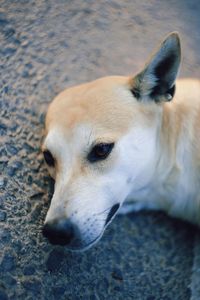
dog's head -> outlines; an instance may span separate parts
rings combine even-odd
[[[86,249],[100,239],[106,227],[114,217],[127,196],[131,193],[137,197],[137,192],[145,186],[153,175],[156,160],[158,139],[162,116],[163,103],[172,99],[175,88],[175,81],[180,61],[180,45],[177,33],[172,33],[164,41],[145,67],[143,71],[134,77],[123,77],[115,76],[102,78],[89,83],[70,88],[59,94],[50,105],[46,118],[46,133],[42,149],[50,174],[55,180],[55,191],[46,218],[43,232],[53,244],[67,245],[68,249]]]

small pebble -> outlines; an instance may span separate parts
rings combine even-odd
[[[1,177],[0,178],[0,188],[1,188],[5,187],[6,183],[6,182],[5,178]]]
[[[7,216],[6,213],[7,212],[0,211],[0,222],[5,221]]]
[[[116,280],[123,281],[123,277],[122,273],[120,269],[115,269],[112,273],[112,277]]]

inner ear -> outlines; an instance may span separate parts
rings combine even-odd
[[[179,68],[181,55],[180,50],[180,42],[179,37],[177,33],[171,33],[163,42],[158,50],[154,54],[151,58],[149,62],[145,67],[143,71],[138,74],[132,81],[132,87],[131,91],[136,98],[141,101],[152,100],[156,102],[166,101],[170,101],[173,97],[175,92],[175,82]]]
[[[177,60],[176,54],[172,52],[157,64],[154,71],[154,74],[157,79],[156,85],[152,88],[152,90],[149,96],[157,102],[157,98],[159,102],[159,100],[162,95],[169,101],[173,98],[175,91],[175,83],[171,86],[170,86],[174,79],[174,74],[173,69],[176,64],[176,58]]]
[[[163,78],[163,80],[168,80],[168,78],[166,77],[170,76],[171,70],[173,70],[173,67],[176,63],[177,56],[175,52],[173,51],[169,51],[169,53],[167,53],[166,58],[164,55],[163,59],[162,59],[156,63],[154,71],[157,78]]]
[[[151,93],[150,96],[151,99],[154,99],[155,102],[161,102],[161,98],[162,99],[165,101],[171,101],[173,99],[175,92],[176,88],[175,83],[170,89],[164,82],[162,83],[158,83],[158,85],[154,87],[154,88]]]

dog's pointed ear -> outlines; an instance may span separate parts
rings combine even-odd
[[[179,68],[180,64],[181,56],[180,41],[178,33],[173,32],[167,36],[161,44],[158,50],[154,53],[149,62],[145,66],[144,70],[134,77],[131,81],[131,90],[133,94],[138,100],[143,101],[148,101],[152,100],[156,102],[167,101],[172,100],[175,90],[175,82]]]

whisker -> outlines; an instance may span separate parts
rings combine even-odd
[[[94,216],[97,216],[102,214],[106,212],[112,208],[112,206],[108,208],[99,213],[94,214]]]
[[[91,144],[90,139],[91,141],[91,137],[93,133],[93,127],[90,132],[89,138],[88,139],[88,143],[86,144],[90,145]]]

